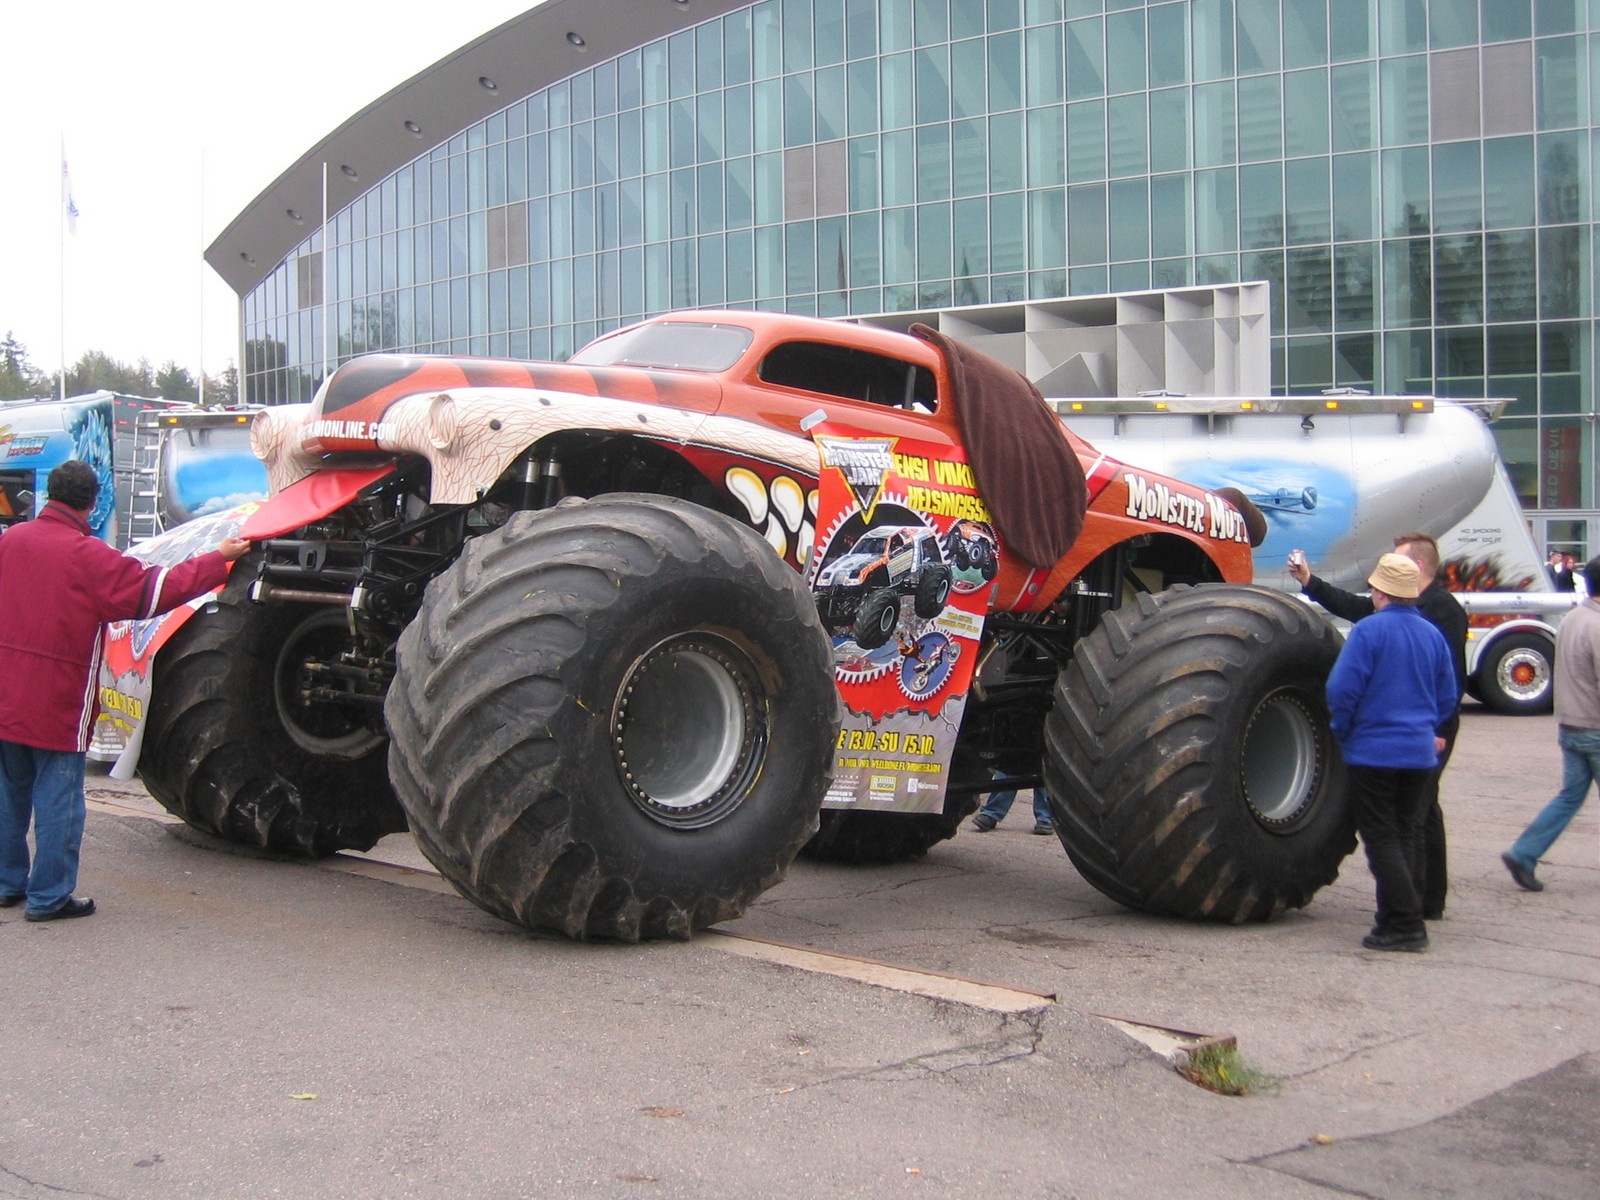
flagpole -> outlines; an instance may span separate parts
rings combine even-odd
[[[328,312],[328,275],[330,252],[328,236],[328,165],[325,160],[322,164],[321,197],[321,252],[320,256],[322,335],[322,381],[326,381],[329,375],[329,344],[330,334]]]
[[[205,152],[203,146],[200,150],[198,198],[199,202],[198,229],[200,237],[198,292],[199,311],[198,332],[199,337],[198,358],[197,403],[203,408],[205,404],[205,269],[204,245],[205,177]]]
[[[60,137],[60,156],[62,165],[61,186],[62,194],[58,214],[58,347],[60,363],[59,378],[59,399],[65,401],[66,395],[67,358],[65,333],[66,309],[65,246],[67,215],[70,198],[64,140],[64,133]]]

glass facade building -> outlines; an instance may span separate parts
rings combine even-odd
[[[1510,400],[1496,433],[1526,506],[1551,510],[1595,506],[1597,167],[1600,162],[1600,0],[760,0],[582,69],[438,143],[334,215],[242,298],[249,400],[307,401],[328,364],[374,349],[561,359],[600,331],[680,307],[757,307],[830,317],[1258,279],[1273,284],[1273,388],[1308,393],[1336,386]]]

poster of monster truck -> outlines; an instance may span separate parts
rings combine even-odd
[[[974,669],[990,592],[999,564],[1000,543],[961,451],[905,438],[858,436],[847,430],[822,426],[813,432],[821,455],[816,546],[808,562],[808,579],[834,647],[836,678],[846,709],[835,757],[835,778],[824,807],[909,812],[941,811],[951,756]]]
[[[113,778],[132,779],[142,744],[143,717],[151,692],[150,670],[156,654],[190,615],[215,598],[214,591],[195,598],[169,612],[149,619],[114,622],[108,625],[99,683],[100,708],[89,754],[98,761],[114,761]],[[162,535],[137,543],[128,553],[146,563],[172,566],[217,546],[224,538],[237,535],[247,517],[261,505],[250,501],[220,513],[194,519]]]

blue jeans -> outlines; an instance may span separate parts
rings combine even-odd
[[[1557,738],[1563,754],[1563,783],[1560,791],[1529,825],[1509,851],[1510,856],[1528,871],[1534,870],[1538,860],[1562,833],[1584,803],[1592,782],[1600,779],[1600,731],[1562,727]]]
[[[979,812],[989,816],[997,823],[1004,819],[1008,813],[1016,797],[1016,789],[993,792]],[[1046,823],[1052,821],[1047,791],[1041,786],[1033,790],[1033,808],[1036,823]],[[1004,779],[1006,776],[997,776],[997,779]]]
[[[73,751],[52,751],[0,740],[0,896],[26,896],[28,913],[41,914],[60,908],[70,899],[77,882],[80,849],[85,820],[84,777],[85,754]],[[31,814],[34,831],[34,852],[30,869],[27,834]]]

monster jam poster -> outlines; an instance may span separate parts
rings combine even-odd
[[[823,425],[813,432],[821,457],[816,546],[808,565],[808,578],[834,648],[837,683],[847,709],[835,756],[835,778],[824,807],[906,812],[941,812],[951,756],[974,669],[1001,547],[961,451],[905,438],[856,436],[849,430]]]

